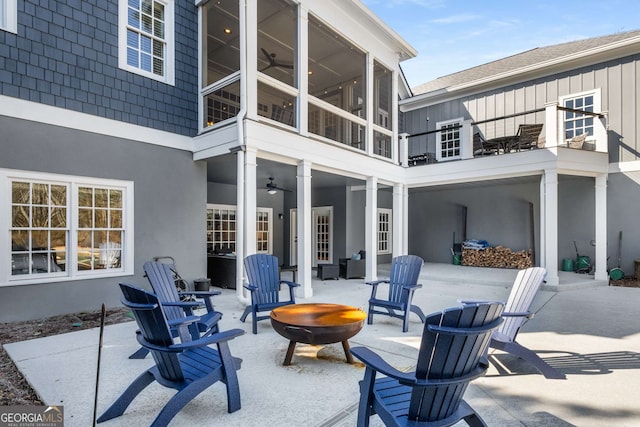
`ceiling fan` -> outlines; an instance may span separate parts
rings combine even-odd
[[[275,184],[274,179],[273,177],[269,177],[269,181],[266,185],[267,192],[272,195],[277,193],[277,191],[284,191],[288,192],[292,191],[279,187]]]
[[[269,53],[266,49],[262,48],[261,49],[261,50],[266,58],[268,65],[260,70],[258,70],[262,72],[270,68],[275,67],[293,69],[293,64],[288,63],[278,62],[276,59],[276,54],[274,53]]]

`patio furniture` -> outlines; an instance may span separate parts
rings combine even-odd
[[[383,360],[379,355],[365,347],[355,347],[350,352],[366,365],[364,378],[360,383],[360,397],[357,426],[368,426],[370,417],[377,413],[386,426],[449,426],[463,420],[472,426],[487,426],[480,416],[463,398],[468,385],[474,379],[484,374],[488,367],[485,353],[493,330],[501,323],[502,303],[482,303],[449,309],[429,315],[426,319],[415,371],[409,372],[398,370]],[[377,373],[384,375],[377,379]]]
[[[228,341],[245,333],[240,328],[217,333],[191,341],[175,342],[169,325],[156,295],[129,284],[119,284],[123,295],[122,303],[131,310],[140,329],[136,333],[138,342],[153,353],[155,365],[145,371],[133,381],[115,401],[96,421],[100,423],[122,415],[131,402],[149,385],[155,381],[161,386],[176,389],[177,393],[165,404],[151,426],[166,426],[185,405],[207,388],[220,381],[226,386],[228,412],[235,412],[241,408],[240,392],[236,371],[241,367],[241,360],[232,356],[229,348]],[[190,316],[183,319],[182,323],[187,324],[197,321],[198,316]],[[216,349],[208,346],[215,345]]]
[[[362,250],[357,253],[354,253],[351,258],[339,258],[339,275],[345,279],[358,278],[365,278],[366,256],[366,251]]]
[[[520,329],[526,321],[535,315],[530,311],[530,306],[533,301],[546,274],[546,270],[541,267],[531,267],[518,272],[507,301],[503,315],[505,321],[493,334],[490,344],[491,348],[501,350],[514,355],[530,363],[548,379],[566,379],[565,375],[550,366],[545,362],[533,351],[516,342],[516,338]],[[464,303],[475,303],[478,301],[464,301]]]
[[[543,128],[543,124],[520,124],[517,132],[515,138],[512,148],[517,151],[526,150],[538,147],[538,139]]]
[[[379,280],[365,283],[372,286],[372,292],[369,301],[369,307],[367,323],[372,324],[374,314],[382,314],[401,319],[403,320],[403,332],[407,332],[409,316],[410,312],[413,312],[419,316],[420,320],[424,323],[425,319],[425,315],[419,307],[411,303],[415,291],[423,286],[417,283],[418,278],[422,267],[424,263],[423,259],[414,255],[403,255],[392,259],[390,275],[390,279]],[[388,285],[388,299],[382,299],[377,297],[378,287],[382,284]],[[377,306],[384,310],[376,310]]]
[[[339,265],[335,264],[317,264],[317,276],[320,280],[333,279],[339,279]]]
[[[257,321],[268,319],[268,315],[259,315],[260,312],[270,311],[275,308],[291,304],[295,304],[294,288],[299,286],[299,284],[285,280],[280,280],[279,266],[277,257],[269,254],[255,254],[245,257],[244,264],[247,275],[248,284],[243,286],[251,292],[251,304],[245,308],[244,312],[240,318],[241,322],[245,322],[247,316],[252,313],[252,332],[257,335]],[[289,292],[289,299],[281,302],[279,293],[281,284],[288,284]]]
[[[498,154],[498,150],[497,146],[488,144],[486,140],[483,138],[479,132],[475,132],[473,136],[473,152],[474,156],[478,156],[493,155]]]
[[[274,309],[270,315],[272,326],[280,335],[290,340],[283,366],[290,365],[294,350],[297,342],[315,345],[329,344],[341,342],[345,353],[347,363],[354,363],[349,348],[348,339],[354,336],[362,329],[366,315],[363,311],[349,306],[334,304],[316,303],[288,305]]]
[[[190,291],[178,292],[175,283],[174,271],[171,265],[156,261],[148,261],[143,264],[143,269],[148,280],[161,305],[174,336],[179,336],[184,340],[187,334],[191,335],[191,339],[197,339],[201,336],[219,332],[218,323],[222,316],[220,312],[216,311],[211,301],[212,296],[219,295],[220,291]],[[206,313],[199,317],[199,321],[188,324],[183,323],[184,318],[193,315],[193,310],[202,307],[203,303],[206,308]],[[143,347],[130,356],[131,360],[145,358],[148,353],[147,349]],[[185,296],[193,297],[201,301],[184,300]]]

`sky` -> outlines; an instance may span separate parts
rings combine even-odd
[[[419,52],[415,58],[400,63],[410,87],[453,73],[532,49],[572,41],[640,29],[640,3],[636,0],[557,0],[553,1],[545,0],[524,1],[519,0],[361,0],[369,8],[406,41]]]

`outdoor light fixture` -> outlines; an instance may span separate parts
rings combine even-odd
[[[268,192],[268,194],[273,195],[274,195],[278,192],[277,191],[276,189],[269,189]]]

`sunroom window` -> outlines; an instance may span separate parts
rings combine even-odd
[[[296,69],[295,65],[296,47],[296,6],[285,0],[259,0],[257,4],[258,19],[257,52],[257,65],[258,71],[292,87],[297,87],[295,75]]]

